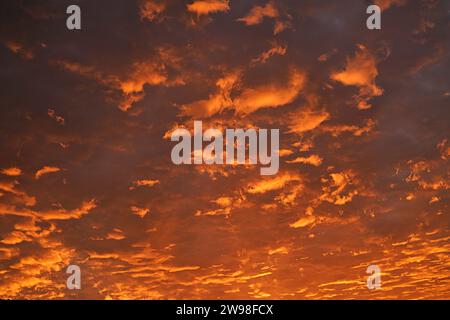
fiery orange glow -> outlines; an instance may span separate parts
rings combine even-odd
[[[367,1],[341,0],[318,1],[159,0],[81,1],[82,30],[71,31],[66,28],[66,1],[2,1],[0,13],[1,99],[0,190],[0,299],[450,299],[450,249],[449,210],[450,169],[449,110],[450,101],[448,0],[374,0],[382,9],[382,30],[367,30],[365,23]],[[253,128],[280,129],[279,170],[275,176],[261,176],[259,165],[175,165],[171,160],[171,132],[181,127],[191,131],[195,120],[202,120],[203,128]],[[68,265],[79,265],[83,277],[80,291],[66,288]],[[367,267],[376,264],[381,270],[381,287],[373,291],[366,288]]]

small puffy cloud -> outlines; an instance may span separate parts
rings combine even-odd
[[[332,136],[337,137],[345,133],[348,133],[353,135],[354,136],[358,137],[363,135],[364,134],[368,134],[374,130],[376,126],[376,122],[372,119],[368,119],[365,124],[361,126],[353,125],[344,125],[346,124],[338,125],[328,125],[321,128],[321,131],[328,133],[330,133]]]
[[[308,157],[298,157],[293,160],[287,161],[285,162],[289,163],[293,163],[308,164],[315,166],[320,166],[322,163],[323,159],[319,156],[314,154]]]
[[[289,126],[291,133],[301,134],[305,132],[313,130],[321,125],[324,121],[328,120],[330,116],[328,112],[319,110],[305,109],[299,109],[293,113],[291,118],[291,122]]]
[[[291,184],[287,188],[283,188],[283,191],[274,199],[277,201],[281,204],[286,207],[292,207],[296,205],[297,204],[297,200],[303,191],[305,186],[304,184],[299,181],[295,181],[297,182]]]
[[[314,208],[310,206],[306,207],[306,211],[303,216],[296,221],[288,225],[292,228],[303,228],[308,226],[312,226],[318,222],[317,220],[321,220],[316,218],[313,214],[314,212]]]
[[[241,75],[241,72],[236,70],[225,74],[224,76],[217,80],[216,85],[217,88],[215,93],[211,94],[207,99],[200,100],[187,104],[186,104],[181,107],[182,115],[188,116],[196,118],[204,118],[209,117],[219,112],[224,109],[232,106],[231,91],[237,84]]]
[[[19,248],[7,249],[5,255],[17,258],[14,260],[10,260],[0,273],[3,281],[0,285],[0,294],[3,299],[13,299],[19,296],[26,294],[29,298],[33,297],[37,299],[61,299],[65,295],[60,292],[61,288],[61,284],[54,278],[55,273],[59,273],[70,264],[73,258],[74,250],[65,247],[62,242],[53,240],[48,237],[34,244],[34,249],[29,252],[20,250]],[[0,249],[0,257],[3,250],[4,249]]]
[[[67,71],[93,80],[114,91],[118,91],[122,95],[118,107],[123,111],[128,111],[136,103],[142,100],[145,96],[144,88],[146,85],[153,86],[163,86],[167,87],[184,85],[185,83],[182,77],[179,73],[181,58],[174,48],[158,47],[150,58],[132,62],[126,69],[124,74],[119,75],[103,72],[94,67],[84,65],[74,62],[63,60],[52,61],[53,64]]]
[[[404,180],[408,183],[416,183],[421,189],[426,190],[446,190],[450,189],[450,183],[447,178],[438,173],[442,170],[441,167],[444,162],[439,161],[427,161],[423,160],[417,161],[410,160],[408,162],[410,173]]]
[[[294,152],[292,150],[288,149],[280,149],[279,152],[278,151],[280,157],[285,157],[293,154]]]
[[[36,171],[35,175],[35,179],[38,179],[44,175],[48,174],[53,173],[59,172],[61,169],[57,167],[49,166],[44,166],[44,167]]]
[[[89,213],[92,209],[96,208],[97,204],[95,199],[91,199],[91,200],[83,202],[80,207],[76,208],[72,210],[67,210],[63,208],[44,210],[40,210],[38,211],[29,209],[19,208],[15,206],[6,204],[0,203],[0,215],[10,215],[23,217],[36,218],[47,221],[56,220],[64,220],[79,219],[83,216]],[[34,205],[35,203],[31,204]]]
[[[273,2],[269,2],[263,6],[254,6],[246,16],[238,19],[238,21],[242,22],[248,26],[252,26],[260,24],[263,22],[264,18],[268,18],[275,19],[274,30],[275,35],[281,32],[286,29],[291,27],[291,19],[292,19],[290,15],[282,15],[278,9]]]
[[[167,87],[183,85],[185,84],[184,80],[179,76],[174,74],[173,70],[179,70],[181,59],[173,49],[169,48],[158,48],[152,58],[140,61],[134,62],[127,73],[119,78],[117,85],[118,89],[123,93],[123,99],[119,106],[122,111],[127,111],[132,107],[134,103],[141,101],[145,95],[144,88],[146,85],[151,86],[163,86]]]
[[[367,109],[372,106],[367,102],[373,97],[379,96],[383,94],[383,90],[376,85],[375,80],[378,75],[375,58],[367,48],[362,45],[359,45],[354,57],[347,58],[346,67],[341,71],[335,72],[331,74],[331,79],[339,82],[347,86],[357,86],[360,90],[358,96],[356,97],[359,109]]]
[[[31,241],[31,239],[24,233],[18,231],[14,231],[4,236],[0,242],[1,243],[9,245],[14,245],[27,241]]]
[[[196,217],[205,216],[218,216],[222,215],[227,216],[231,214],[231,207],[226,207],[228,208],[222,208],[210,210],[203,211],[199,210],[196,211],[195,215]]]
[[[283,20],[280,19],[276,20],[273,33],[276,35],[287,29],[291,28],[292,26],[291,21],[289,20]],[[291,19],[290,16],[289,19]]]
[[[133,182],[133,186],[129,187],[129,190],[133,190],[137,187],[147,187],[149,188],[154,186],[160,183],[160,181],[158,180],[147,179],[143,179],[141,180],[137,180]]]
[[[54,224],[48,224],[46,228],[42,224],[40,225],[38,219],[32,218],[22,219],[14,225],[14,230],[8,234],[4,236],[0,242],[6,244],[15,244],[32,241],[38,239],[46,238],[48,236],[57,229]]]
[[[289,253],[289,249],[287,247],[283,246],[280,247],[272,249],[270,249],[268,253],[269,255],[280,254],[287,254]]]
[[[22,203],[26,206],[34,206],[36,203],[36,198],[32,196],[30,196],[26,193],[22,191],[17,189],[17,183],[18,182],[15,181],[11,182],[0,182],[0,191],[8,193],[13,195],[18,203]]]
[[[106,235],[106,239],[111,240],[121,240],[126,238],[126,237],[121,229],[115,228],[113,230]]]
[[[20,254],[20,253],[19,249],[11,247],[12,248],[0,248],[0,260],[9,260],[14,257]]]
[[[301,218],[294,222],[289,225],[292,228],[301,228],[306,227],[313,224],[316,220],[316,218],[315,217],[311,215],[312,216],[306,216]]]
[[[279,14],[278,10],[273,3],[269,2],[264,6],[257,6],[253,7],[250,11],[245,17],[238,19],[238,21],[240,21],[244,23],[249,26],[254,25],[256,25],[262,23],[263,19],[266,17],[271,18],[275,18],[279,16]]]
[[[143,218],[151,211],[147,208],[142,208],[135,206],[131,206],[130,209],[132,212],[134,214],[142,218]]]
[[[353,197],[359,193],[356,187],[357,186],[357,182],[355,174],[351,170],[347,170],[347,171],[331,173],[330,175],[330,179],[322,179],[327,185],[322,188],[323,193],[320,197],[320,201],[326,201],[330,203],[337,205],[343,205],[347,203],[352,201]]]
[[[211,13],[224,12],[226,12],[230,10],[229,4],[229,0],[197,0],[192,3],[187,5],[187,9],[189,12],[196,13],[198,16],[203,15],[207,15]]]
[[[297,97],[303,88],[305,84],[306,77],[304,73],[297,70],[292,70],[289,79],[287,86],[276,83],[258,86],[253,88],[245,88],[237,98],[233,101],[235,110],[241,114],[249,114],[263,108],[276,108],[293,102]]]
[[[216,82],[217,90],[206,99],[196,101],[182,106],[181,108],[183,116],[188,116],[198,118],[204,118],[209,117],[225,109],[233,109],[240,114],[249,114],[263,108],[274,108],[288,104],[294,101],[304,87],[306,77],[304,73],[296,69],[291,70],[287,85],[286,84],[272,83],[243,89],[239,91],[239,83],[242,73],[239,69],[227,73]],[[233,91],[235,98],[232,98]],[[283,48],[278,48],[283,52]],[[275,53],[268,53],[269,55]]]
[[[78,219],[87,214],[92,210],[97,207],[96,200],[92,198],[91,200],[83,202],[80,207],[73,210],[69,210],[63,209],[44,211],[34,213],[43,220],[61,220]]]
[[[279,175],[273,178],[266,178],[258,181],[249,185],[247,192],[251,194],[261,194],[272,191],[282,189],[288,184],[295,181],[300,181],[300,177],[296,174],[284,173],[286,174]]]
[[[233,203],[233,198],[229,197],[220,197],[212,201],[214,203],[222,207],[228,207],[232,205]]]
[[[145,84],[152,85],[158,85],[163,83],[167,80],[167,76],[165,72],[165,67],[162,65],[155,64],[151,62],[140,62],[134,64],[132,73],[123,81],[120,84],[122,90],[125,94],[129,94],[138,93],[142,92]]]
[[[9,176],[20,176],[22,173],[21,169],[16,167],[11,167],[9,168],[5,168],[0,170],[0,173]]]
[[[242,195],[234,195],[233,197],[229,196],[222,196],[210,201],[213,204],[220,208],[214,208],[212,209],[208,208],[204,210],[198,210],[194,213],[196,217],[205,216],[220,216],[222,215],[227,217],[231,214],[233,209],[241,207],[245,201]]]

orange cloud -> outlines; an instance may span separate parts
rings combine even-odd
[[[212,210],[200,211],[202,210],[197,210],[195,214],[196,217],[203,216],[217,216],[222,215],[229,216],[227,215],[231,214],[231,208],[229,207],[225,208],[221,208]]]
[[[292,222],[289,226],[293,228],[301,228],[306,227],[313,224],[316,220],[317,219],[313,216],[311,214],[310,216],[306,216],[299,219],[293,223]]]
[[[291,21],[289,20],[282,20],[278,19],[275,21],[274,32],[273,30],[274,35],[276,35],[285,30],[292,27]],[[288,16],[289,19],[292,19],[290,18],[292,17]]]
[[[304,189],[304,184],[299,181],[300,182],[295,182],[291,184],[287,187],[282,190],[284,191],[280,193],[275,199],[277,201],[282,205],[286,207],[290,207],[295,205],[297,204],[296,202],[301,193]]]
[[[280,247],[272,249],[270,249],[268,253],[269,255],[280,254],[287,254],[289,253],[289,249],[287,247],[283,246]]]
[[[41,211],[36,211],[34,214],[44,220],[63,220],[78,219],[87,214],[92,210],[97,207],[96,200],[92,198],[91,200],[83,202],[80,207],[73,210],[59,209],[55,210]]]
[[[61,169],[57,167],[48,166],[44,166],[44,167],[36,171],[35,175],[35,179],[39,179],[42,176],[51,173],[55,173],[60,171]]]
[[[330,116],[328,112],[324,111],[317,111],[310,109],[299,109],[294,112],[290,118],[292,119],[290,125],[289,124],[290,132],[301,134],[305,132],[313,130],[321,125],[324,121],[328,120]]]
[[[330,176],[331,179],[324,179],[323,181],[329,185],[322,187],[323,193],[320,198],[321,201],[325,201],[339,205],[343,205],[347,203],[352,201],[353,197],[359,193],[356,187],[357,181],[355,175],[350,169],[344,172],[331,173]]]
[[[0,170],[0,174],[1,173],[8,176],[20,176],[22,173],[21,169],[16,167],[12,167],[8,168],[5,168]]]
[[[136,206],[131,206],[130,208],[133,214],[134,214],[142,218],[144,218],[150,211],[149,209],[145,208],[140,208]]]
[[[275,6],[271,1],[264,6],[257,6],[253,7],[249,13],[244,17],[243,18],[239,18],[238,21],[240,21],[244,22],[247,26],[256,25],[262,23],[262,22],[265,17],[274,18],[278,17],[279,15],[278,9]]]
[[[226,12],[230,10],[229,4],[229,0],[197,0],[192,3],[187,5],[187,10],[190,12],[196,13],[198,15],[207,15],[211,13],[222,12]]]
[[[160,181],[159,180],[143,179],[141,180],[137,180],[133,182],[133,184],[134,186],[129,187],[129,190],[133,190],[137,187],[149,187],[149,188],[154,186],[160,183]]]
[[[89,213],[93,209],[97,207],[95,199],[91,199],[90,201],[84,201],[79,208],[72,210],[67,210],[63,208],[47,210],[37,211],[32,210],[28,209],[20,209],[13,206],[0,203],[0,215],[12,215],[24,217],[39,218],[46,221],[53,220],[63,220],[78,219],[82,216]]]
[[[252,60],[250,64],[264,63],[271,57],[278,54],[282,56],[286,54],[286,52],[287,48],[282,46],[276,46],[264,52],[260,55]]]
[[[375,58],[366,47],[359,45],[358,50],[353,58],[347,58],[346,66],[343,71],[335,72],[331,74],[330,78],[343,84],[349,86],[356,86],[360,88],[359,95],[356,97],[358,101],[358,109],[369,109],[371,106],[368,102],[371,98],[382,94],[384,91],[375,84],[375,79],[378,75],[378,71],[376,67],[376,62]]]
[[[232,106],[231,91],[238,83],[241,73],[240,71],[233,71],[228,73],[221,78],[216,82],[217,91],[206,99],[200,100],[187,104],[186,104],[181,107],[182,115],[188,116],[196,118],[202,118],[209,117],[219,112],[224,109]]]
[[[231,214],[233,208],[237,208],[241,206],[244,200],[242,195],[238,195],[234,197],[227,196],[223,196],[211,201],[210,202],[220,207],[220,208],[208,210],[197,210],[194,216],[216,216],[223,215],[227,216]]]
[[[288,85],[286,86],[275,84],[264,85],[253,88],[246,88],[241,93],[234,101],[234,107],[238,114],[249,114],[263,108],[274,108],[288,104],[295,100],[305,85],[306,78],[305,74],[297,70],[293,70],[290,75]]]
[[[234,200],[230,197],[220,197],[215,200],[211,201],[222,207],[227,207],[232,205],[233,201]]]
[[[139,93],[143,91],[144,85],[158,85],[163,83],[167,80],[167,76],[165,72],[165,67],[162,65],[158,65],[151,62],[140,62],[134,64],[133,68],[133,72],[128,76],[128,78],[120,83],[120,87],[125,94]]]
[[[16,231],[13,231],[5,236],[0,242],[4,244],[6,244],[13,245],[21,243],[25,241],[31,241],[32,239],[26,236],[24,233]]]
[[[6,192],[11,194],[15,196],[16,201],[23,204],[27,206],[34,206],[36,203],[36,198],[28,195],[28,194],[22,191],[16,189],[17,181],[12,181],[14,182],[0,182],[0,191]]]
[[[20,221],[13,226],[15,230],[5,236],[0,242],[6,244],[17,244],[26,241],[32,241],[38,239],[43,239],[49,236],[52,232],[56,230],[55,225],[51,224],[46,228],[38,225],[39,219],[33,217]]]
[[[322,127],[321,130],[324,132],[330,133],[332,136],[337,137],[345,133],[349,133],[353,135],[358,137],[371,132],[375,129],[376,125],[375,121],[369,118],[363,126],[351,125],[327,125]]]
[[[281,189],[291,182],[300,181],[300,177],[296,174],[285,173],[272,178],[263,179],[249,185],[246,191],[251,194],[262,194],[267,192]]]
[[[161,47],[155,49],[155,53],[152,57],[142,61],[133,62],[128,66],[125,74],[121,75],[110,74],[100,71],[95,68],[64,60],[59,60],[52,62],[56,65],[68,71],[96,81],[110,89],[117,90],[123,95],[118,106],[122,111],[127,111],[136,103],[142,100],[145,96],[144,89],[145,85],[154,86],[164,86],[168,87],[173,86],[184,85],[184,81],[181,75],[169,75],[169,69],[177,71],[180,67],[181,59],[172,48]]]
[[[121,240],[126,238],[126,237],[121,229],[115,228],[113,230],[106,235],[106,239],[111,240]]]
[[[169,69],[173,73],[180,68],[181,59],[173,49],[162,47],[156,49],[156,52],[153,57],[143,61],[135,62],[132,65],[129,72],[125,75],[120,77],[117,84],[123,95],[123,99],[119,106],[122,111],[127,111],[131,108],[133,104],[143,99],[145,95],[144,90],[144,85],[155,86],[164,86],[168,87],[175,86],[184,85],[185,83],[182,76],[176,75],[169,75]]]
[[[336,21],[323,18],[323,14],[339,16],[342,12],[341,1],[259,1],[138,0],[125,2],[117,8],[135,15],[98,21],[94,27],[88,26],[90,37],[60,38],[38,52],[39,39],[56,37],[42,27],[27,33],[26,27],[37,20],[30,10],[53,15],[53,8],[40,3],[30,7],[25,1],[11,1],[11,25],[2,35],[19,39],[3,52],[11,80],[2,94],[2,104],[19,103],[1,112],[4,135],[0,173],[0,299],[324,299],[449,299],[450,243],[448,223],[448,204],[450,148],[446,118],[450,90],[445,81],[447,63],[445,46],[446,14],[437,0],[421,0],[420,4],[396,8],[401,1],[380,1],[392,21],[413,26],[405,39],[398,39],[399,32],[372,33],[366,39],[368,48],[355,48],[351,23],[339,23],[339,51],[332,46]],[[276,176],[260,176],[256,166],[173,165],[170,160],[170,129],[184,127],[193,132],[192,120],[201,119],[205,128],[280,128],[281,169]],[[79,265],[82,271],[82,290],[67,290],[65,269],[71,264]],[[368,291],[366,269],[372,263],[382,267],[382,289]],[[363,109],[376,100],[386,102],[382,110],[363,112],[343,106],[342,102],[358,102]],[[187,9],[186,4],[227,3],[229,10]],[[46,165],[61,167],[60,173],[35,179],[37,171]],[[275,40],[273,35],[293,24],[287,13],[294,15],[296,31]],[[378,87],[386,84],[390,99],[375,99]],[[389,56],[389,63],[380,64],[389,54],[387,44],[397,43],[403,47]],[[46,59],[76,57],[80,63],[62,60],[56,69]],[[316,25],[321,29],[312,37],[304,27]],[[112,35],[94,43],[106,26]],[[68,184],[61,185],[64,169],[70,169]],[[263,12],[252,17],[250,13],[256,5]],[[33,74],[21,85],[19,80],[28,72]],[[30,49],[37,59],[24,60]],[[113,103],[128,114],[109,108]],[[50,81],[51,86],[42,85],[42,80]]]
[[[293,18],[289,15],[283,15],[284,20],[281,19],[281,15],[278,9],[273,2],[269,2],[263,6],[254,6],[246,16],[238,19],[237,21],[242,21],[245,25],[250,26],[261,24],[265,17],[275,19],[274,29],[273,33],[276,35],[286,29],[291,27],[291,21],[289,21]]]
[[[279,152],[278,151],[280,157],[285,157],[293,154],[294,152],[292,150],[288,149],[280,149]]]
[[[14,257],[20,254],[20,251],[16,248],[0,248],[0,260],[9,260]]]
[[[315,166],[320,166],[322,163],[323,159],[319,156],[314,154],[308,157],[297,157],[296,159],[288,161],[285,162],[290,163],[296,163],[309,164]]]
[[[13,299],[18,296],[23,296],[26,292],[36,299],[54,299],[63,298],[65,294],[60,291],[66,286],[55,279],[54,275],[62,270],[69,265],[74,253],[74,249],[64,247],[60,241],[56,241],[49,238],[47,233],[46,237],[38,238],[35,244],[34,250],[28,252],[16,249],[6,253],[10,256],[19,256],[3,269],[1,273],[3,282],[0,285],[0,296],[3,298]]]
[[[439,174],[438,174],[440,167],[443,163],[439,161],[414,161],[410,160],[408,163],[410,167],[410,171],[409,175],[404,180],[409,183],[416,183],[421,188],[425,190],[446,190],[450,189],[450,182],[446,178]],[[441,158],[439,159],[446,160]]]

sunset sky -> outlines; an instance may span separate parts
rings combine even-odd
[[[442,0],[229,0],[2,0],[0,12],[0,299],[450,299],[450,232],[449,203],[450,173],[450,1]],[[203,120],[203,128],[275,128],[280,130],[280,171],[274,176],[260,176],[260,165],[174,165],[171,160],[171,133],[177,128],[193,129],[194,120]],[[366,29],[366,7],[375,2],[382,10],[382,30]],[[68,30],[66,8],[73,3],[81,7],[82,30]],[[66,289],[67,267],[74,264],[81,268],[82,290]],[[381,289],[368,290],[366,268],[375,264],[381,268]]]

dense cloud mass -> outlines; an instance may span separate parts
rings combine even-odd
[[[2,1],[0,13],[0,104],[0,298],[97,299],[330,299],[367,298],[450,299],[449,162],[450,49],[449,2],[444,0],[374,0],[382,9],[382,30],[366,29],[366,8],[373,1],[355,0],[308,1],[232,0],[31,1]],[[203,128],[280,128],[280,167],[277,176],[261,176],[259,165],[174,165],[171,160],[171,132],[180,127],[192,130],[194,120],[203,120]],[[77,3],[82,10],[82,30],[66,29],[66,6]],[[377,264],[382,270],[382,287],[375,291],[366,289],[367,266]],[[82,270],[82,290],[66,289],[67,267],[74,263]]]

